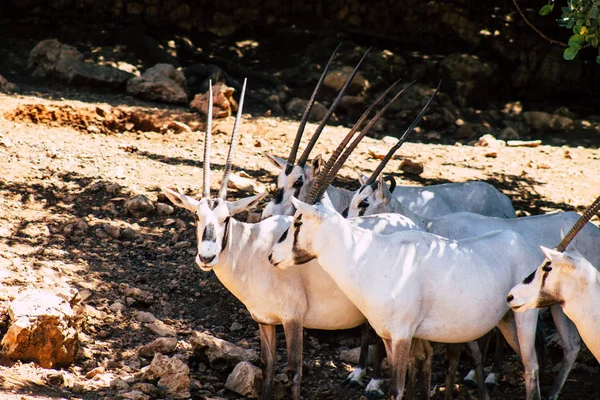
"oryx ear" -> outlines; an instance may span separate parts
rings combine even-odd
[[[256,195],[240,199],[235,201],[227,202],[227,206],[230,214],[232,216],[241,212],[245,211],[254,207],[267,195],[267,191]]]
[[[312,176],[313,178],[317,176],[320,172],[324,166],[325,163],[323,159],[322,154],[319,154],[313,159],[311,163],[312,171]]]
[[[295,208],[303,214],[310,216],[319,216],[319,212],[315,206],[305,203],[292,196],[291,201]]]
[[[359,182],[360,182],[361,186],[365,185],[369,177],[362,172],[359,168],[355,168],[354,171],[357,173]]]
[[[187,209],[192,212],[196,212],[198,207],[199,201],[189,196],[180,193],[170,188],[162,187],[161,189],[163,192],[175,206],[181,207]]]
[[[264,156],[268,158],[271,163],[278,168],[283,169],[284,169],[287,163],[285,159],[275,156],[268,152],[264,152]]]
[[[540,246],[542,251],[548,260],[554,264],[574,266],[573,260],[567,255],[563,252],[560,252],[556,250],[544,247],[545,246]]]
[[[379,189],[381,198],[385,201],[388,201],[392,196],[392,189],[387,185],[386,180],[390,180],[391,178],[392,186],[394,187],[396,186],[394,177],[393,176],[389,176],[385,178],[384,179],[382,174],[381,177],[379,184]]]

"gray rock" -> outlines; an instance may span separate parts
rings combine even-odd
[[[301,117],[303,114],[308,103],[308,101],[303,99],[297,98],[292,98],[286,105],[286,110],[287,114],[297,117]],[[316,121],[321,121],[327,113],[327,108],[321,104],[316,101],[312,109],[309,117],[309,121],[315,122]]]
[[[176,330],[163,322],[164,321],[157,320],[144,326],[155,334],[161,337],[176,337],[177,335]]]
[[[224,340],[216,338],[208,334],[195,332],[189,340],[195,355],[202,360],[207,360],[208,364],[214,369],[221,372],[233,367],[242,361],[254,362],[258,360],[258,356],[255,350],[242,348]]]
[[[164,203],[159,202],[157,203],[156,204],[156,209],[159,215],[169,215],[173,214],[174,210],[174,208],[173,207],[169,205]]]
[[[346,81],[350,76],[354,68],[350,66],[342,66],[329,72],[322,85],[334,91],[339,92],[344,85]],[[359,70],[355,76],[346,93],[348,95],[356,95],[365,92],[370,86],[369,82],[364,77]]]
[[[17,89],[16,85],[12,83],[7,80],[1,75],[0,76],[0,92],[12,92],[16,90]]]
[[[127,82],[127,93],[144,99],[169,103],[187,103],[187,87],[185,77],[182,71],[176,70],[171,64],[157,64],[147,70],[139,77],[134,77]]]
[[[248,398],[254,399],[260,396],[263,378],[261,370],[257,367],[246,361],[238,363],[235,368],[228,377],[225,384],[225,388]]]
[[[145,345],[139,349],[138,354],[143,357],[151,357],[158,353],[167,355],[173,353],[177,346],[178,342],[176,338],[168,337],[162,337],[156,339],[150,343]]]
[[[135,196],[129,200],[125,203],[125,207],[128,213],[137,216],[148,215],[154,212],[155,208],[151,201],[144,195],[140,194]]]
[[[540,131],[547,131],[568,129],[573,126],[573,120],[569,118],[561,116],[538,111],[528,111],[522,113],[528,125],[534,129]]]
[[[76,48],[61,43],[55,39],[47,39],[37,44],[30,53],[28,61],[28,68],[33,70],[33,75],[39,77],[54,76],[65,81],[69,84],[78,85],[104,86],[119,87],[134,76],[133,74],[108,66],[98,65],[93,63],[85,62],[82,55]]]
[[[455,84],[458,103],[462,106],[470,105],[479,108],[485,108],[489,103],[490,95],[490,91],[497,84],[496,73],[498,67],[494,64],[482,60],[476,56],[465,54],[455,53],[444,57],[440,64],[440,67],[447,84]]]

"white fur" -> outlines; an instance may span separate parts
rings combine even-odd
[[[415,338],[448,343],[461,343],[477,339],[498,325],[509,342],[522,356],[525,367],[527,399],[540,398],[534,342],[537,314],[525,313],[515,317],[518,341],[508,333],[511,329],[503,318],[508,310],[504,297],[511,287],[529,273],[534,256],[517,233],[507,231],[495,232],[457,242],[419,231],[405,231],[385,236],[353,226],[333,210],[321,206],[317,208],[292,199],[296,208],[295,221],[302,215],[300,232],[288,233],[287,238],[273,247],[271,262],[277,266],[286,266],[285,254],[297,254],[297,248],[315,256],[324,270],[331,275],[340,288],[366,317],[379,336],[383,338],[390,361],[394,369],[393,388],[398,399],[402,396],[410,339]],[[497,248],[504,249],[502,257],[497,256]]]
[[[546,259],[536,271],[533,280],[529,283],[521,283],[515,286],[510,292],[508,298],[509,305],[516,311],[523,312],[536,307],[545,307],[553,303],[560,304],[564,312],[575,324],[584,342],[596,359],[600,362],[600,336],[597,329],[600,325],[600,273],[591,263],[576,250],[568,250],[563,253],[542,247]],[[552,268],[548,272],[543,269]],[[551,262],[546,265],[547,260]]]

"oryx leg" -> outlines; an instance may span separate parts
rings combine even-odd
[[[430,341],[422,340],[422,343],[425,357],[423,361],[421,366],[420,383],[420,400],[429,400],[431,392],[432,359],[433,361],[434,350],[433,346]]]
[[[444,400],[450,400],[453,398],[453,394],[455,387],[456,374],[458,367],[462,344],[447,344],[446,347],[445,364],[446,362],[446,376],[445,383]]]
[[[363,378],[367,370],[368,355],[369,349],[369,333],[371,328],[368,322],[365,322],[361,327],[361,343],[359,360],[357,365],[353,371],[342,381],[342,385],[347,385],[350,387],[356,387],[363,386],[362,378]]]
[[[562,340],[563,352],[563,360],[559,371],[555,379],[548,400],[555,400],[565,382],[572,367],[575,362],[581,346],[581,339],[576,327],[573,323],[564,313],[560,305],[556,305],[551,307],[552,316],[557,330]]]
[[[535,346],[535,340],[538,317],[538,309],[532,309],[522,313],[518,313],[514,316],[516,324],[520,354],[524,367],[524,375],[526,390],[526,400],[536,400],[541,399],[539,380],[539,366]]]
[[[477,340],[482,357],[482,364],[487,359],[487,355],[491,340],[500,336],[499,330],[495,328],[489,332],[481,338]],[[478,388],[479,383],[476,377],[476,372],[474,368],[471,368],[469,372],[463,379],[462,384],[470,388]],[[487,378],[486,381],[487,384]]]
[[[495,345],[492,369],[486,378],[485,383],[488,388],[492,389],[499,386],[499,381],[501,374],[502,364],[504,353],[504,341],[498,329],[494,329],[492,334],[494,338]]]
[[[385,395],[381,388],[383,380],[381,369],[381,365],[385,356],[385,352],[382,348],[383,342],[381,338],[377,336],[376,340],[372,347],[374,364],[373,366],[372,377],[370,381],[367,385],[364,392],[365,397],[369,400],[377,399]]]
[[[300,400],[300,389],[302,374],[302,361],[303,339],[303,329],[302,324],[298,321],[289,321],[283,323],[284,331],[286,340],[288,357],[287,375],[289,380],[292,384],[292,399],[296,400]]]
[[[405,399],[412,400],[416,398],[416,392],[420,375],[422,372],[425,356],[424,341],[413,338],[411,346],[408,364],[408,379],[405,390]]]
[[[259,324],[259,328],[261,347],[261,358],[263,366],[263,382],[261,398],[263,400],[268,400],[272,399],[272,387],[276,361],[276,326],[270,325]]]
[[[401,400],[403,395],[406,375],[410,353],[411,341],[411,337],[403,337],[399,338],[395,338],[392,340],[384,340],[389,361],[392,368],[392,376],[391,376],[389,392],[391,400]]]
[[[486,385],[483,378],[483,368],[482,359],[483,359],[478,342],[476,341],[466,343],[466,349],[468,354],[471,358],[475,372],[476,379],[481,399],[484,400],[489,400],[489,396]]]

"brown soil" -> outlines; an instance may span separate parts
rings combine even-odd
[[[176,185],[197,196],[201,181],[201,133],[195,131],[197,117],[177,108],[159,108],[113,94],[104,99],[80,97],[82,101],[49,100],[34,96],[0,95],[0,174],[0,260],[2,266],[25,277],[43,267],[56,270],[74,287],[92,292],[87,303],[100,312],[89,317],[84,327],[84,345],[94,354],[91,360],[79,360],[62,374],[64,379],[51,379],[57,373],[28,364],[3,361],[0,371],[1,399],[114,398],[116,393],[109,388],[110,378],[132,375],[150,360],[138,361],[137,350],[155,337],[132,317],[136,310],[146,309],[176,329],[181,339],[186,339],[192,330],[206,330],[226,340],[259,350],[258,328],[242,305],[223,287],[213,274],[200,271],[194,264],[194,236],[192,215],[180,209],[171,216],[131,217],[122,212],[123,199],[141,193],[156,201],[162,185]],[[562,210],[580,210],[598,196],[600,162],[598,149],[574,147],[567,136],[563,147],[545,145],[535,148],[500,148],[492,158],[489,148],[466,146],[406,143],[399,154],[424,164],[425,171],[419,178],[397,174],[400,183],[421,185],[477,179],[491,182],[510,196],[521,213],[532,214]],[[345,388],[338,385],[351,367],[338,359],[341,344],[358,345],[358,330],[338,332],[308,331],[304,355],[306,370],[303,381],[303,396],[308,399],[360,399],[360,390]],[[262,155],[265,151],[285,155],[296,130],[297,121],[245,115],[235,166],[267,185],[273,184],[275,170]],[[576,366],[564,388],[561,399],[596,398],[600,379],[596,361]],[[193,378],[199,382],[201,388],[192,392],[195,399],[215,396],[239,398],[222,388],[227,375],[209,371],[188,353]],[[366,138],[340,173],[339,184],[356,187],[354,167],[370,171],[377,163],[369,154],[369,148],[387,149],[388,145],[379,140]],[[495,399],[515,399],[525,397],[520,366],[514,354],[506,359],[501,387],[491,394]],[[112,314],[107,307],[122,298],[123,283],[151,292],[156,300],[151,305],[134,305],[121,314]],[[225,157],[232,125],[232,118],[217,122],[213,156],[214,176],[219,176]],[[104,223],[133,227],[140,235],[134,241],[120,241],[98,236],[94,231]],[[335,126],[327,129],[315,152],[330,153],[347,129]],[[81,240],[72,240],[64,234],[65,226],[82,218],[91,228]],[[547,394],[560,355],[552,351],[542,387]],[[175,120],[192,124],[192,131],[179,133],[162,127]],[[285,360],[283,333],[278,333],[279,371],[283,371]],[[101,378],[85,378],[86,373],[98,366],[105,368]],[[476,398],[476,392],[459,386],[459,399]],[[182,233],[166,222],[168,218],[182,219]],[[435,386],[443,383],[442,367],[436,362]],[[116,182],[123,187],[120,193],[108,193],[107,186]],[[386,170],[397,171],[400,156]],[[235,320],[244,326],[239,330],[229,330]],[[113,108],[107,104],[131,104],[128,108]],[[60,98],[62,93],[52,93],[51,98]]]

